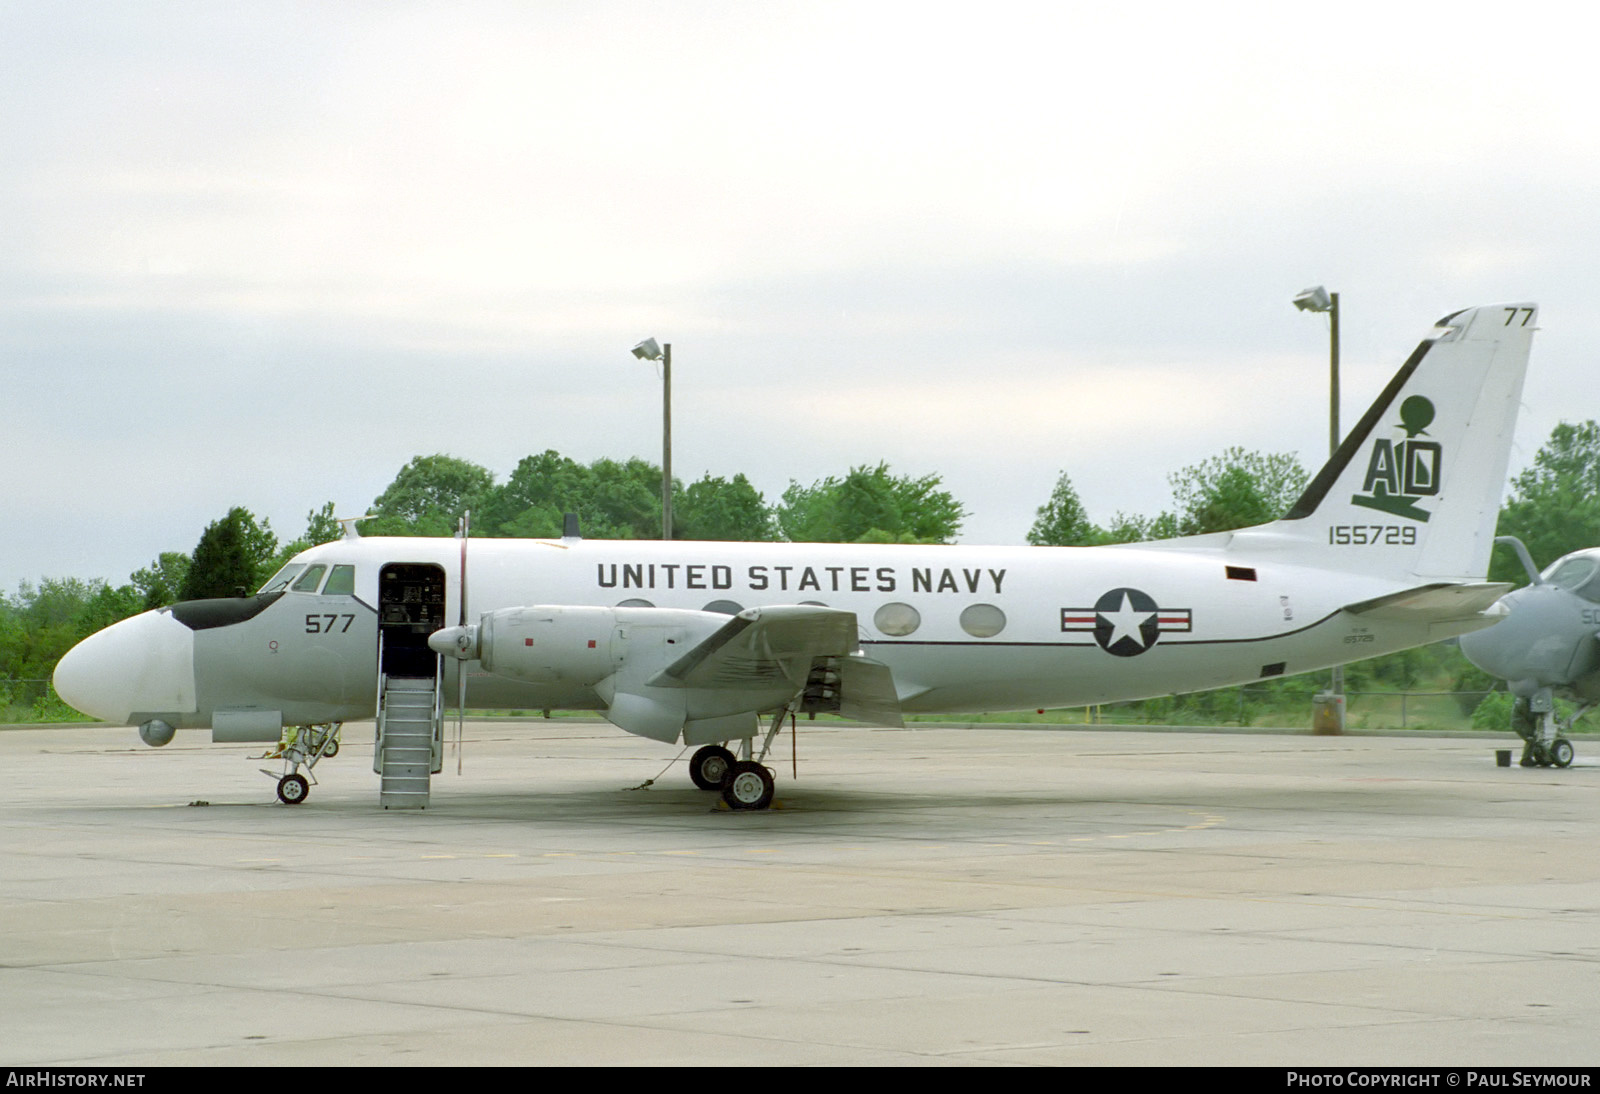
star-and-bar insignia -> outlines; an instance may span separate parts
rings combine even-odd
[[[1140,590],[1125,587],[1111,590],[1100,597],[1092,608],[1062,608],[1061,613],[1062,632],[1092,632],[1097,644],[1113,655],[1126,657],[1141,654],[1153,646],[1163,633],[1184,633],[1192,631],[1192,610],[1160,608],[1152,597]]]

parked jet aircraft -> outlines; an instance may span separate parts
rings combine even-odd
[[[1074,548],[554,540],[371,538],[350,537],[301,552],[254,596],[182,603],[127,619],[85,640],[60,661],[54,683],[65,701],[104,720],[137,724],[146,743],[164,745],[177,727],[211,727],[215,740],[277,740],[282,727],[309,726],[287,753],[278,795],[288,803],[305,798],[307,769],[325,752],[330,724],[377,716],[379,765],[419,774],[425,803],[428,767],[439,771],[443,697],[476,707],[594,709],[628,733],[697,748],[690,776],[737,808],[765,808],[773,798],[773,775],[760,763],[786,713],[831,711],[869,722],[898,725],[902,714],[1075,706],[1206,689],[1319,669],[1461,634],[1495,621],[1491,604],[1508,587],[1483,582],[1537,310],[1529,303],[1455,311],[1435,325],[1283,520],[1232,532],[1134,545]],[[385,776],[384,803],[402,804],[401,776]],[[773,716],[757,758],[760,714]],[[419,753],[406,760],[414,721]]]
[[[1577,720],[1600,702],[1600,547],[1566,554],[1540,575],[1525,547],[1512,536],[1496,540],[1514,546],[1532,583],[1503,596],[1498,604],[1507,614],[1504,621],[1488,631],[1462,636],[1461,651],[1479,668],[1506,681],[1515,699],[1511,726],[1525,741],[1521,762],[1523,766],[1570,766],[1575,749],[1565,735]],[[1579,703],[1572,715],[1561,719],[1553,702],[1556,695]]]

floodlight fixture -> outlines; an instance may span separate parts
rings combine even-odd
[[[645,360],[660,360],[663,355],[662,350],[656,339],[652,337],[642,341],[633,348],[632,352],[637,358]]]
[[[1296,308],[1305,311],[1328,312],[1334,309],[1333,299],[1323,286],[1317,285],[1304,290],[1292,299]]]

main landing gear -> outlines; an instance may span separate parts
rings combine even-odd
[[[690,760],[689,769],[691,779],[699,789],[719,791],[727,807],[737,811],[764,810],[770,807],[775,795],[775,778],[763,762],[785,718],[791,712],[785,709],[777,713],[763,743],[759,759],[751,759],[753,737],[742,740],[743,758],[738,758],[724,745],[707,745],[696,751]]]
[[[708,745],[698,750],[691,758],[689,767],[691,779],[699,789],[720,792],[725,804],[732,810],[761,810],[769,807],[775,794],[775,781],[771,772],[765,765],[750,759],[739,759],[727,748],[721,745]]]
[[[283,762],[283,770],[277,784],[277,797],[284,805],[298,805],[306,799],[315,780],[310,771],[321,760],[338,754],[341,722],[314,726],[289,727],[276,749],[268,753],[266,758],[280,758]],[[262,768],[262,773],[272,776],[278,773]]]
[[[1573,724],[1593,707],[1595,703],[1586,703],[1577,708],[1570,717],[1561,720],[1556,713],[1551,688],[1542,688],[1531,699],[1517,698],[1514,704],[1512,718],[1513,729],[1526,741],[1519,764],[1524,767],[1569,767],[1575,758],[1575,748],[1563,734],[1570,731]]]

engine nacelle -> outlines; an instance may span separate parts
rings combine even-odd
[[[485,672],[531,683],[591,687],[607,708],[607,719],[629,732],[665,741],[676,740],[686,723],[719,719],[779,703],[788,695],[753,697],[748,691],[702,691],[652,683],[660,673],[691,653],[703,640],[731,623],[728,615],[683,609],[547,605],[502,609],[484,614],[477,624],[443,629],[430,636],[429,646],[445,656],[478,660]],[[729,739],[719,721],[717,740]]]
[[[175,734],[175,727],[159,719],[152,719],[141,724],[138,729],[139,736],[144,743],[152,747],[161,747],[171,742]]]
[[[590,686],[618,671],[626,652],[616,640],[617,624],[616,609],[591,606],[534,606],[499,610],[484,614],[477,627],[477,656],[484,670],[495,674],[536,683],[572,683]]]

